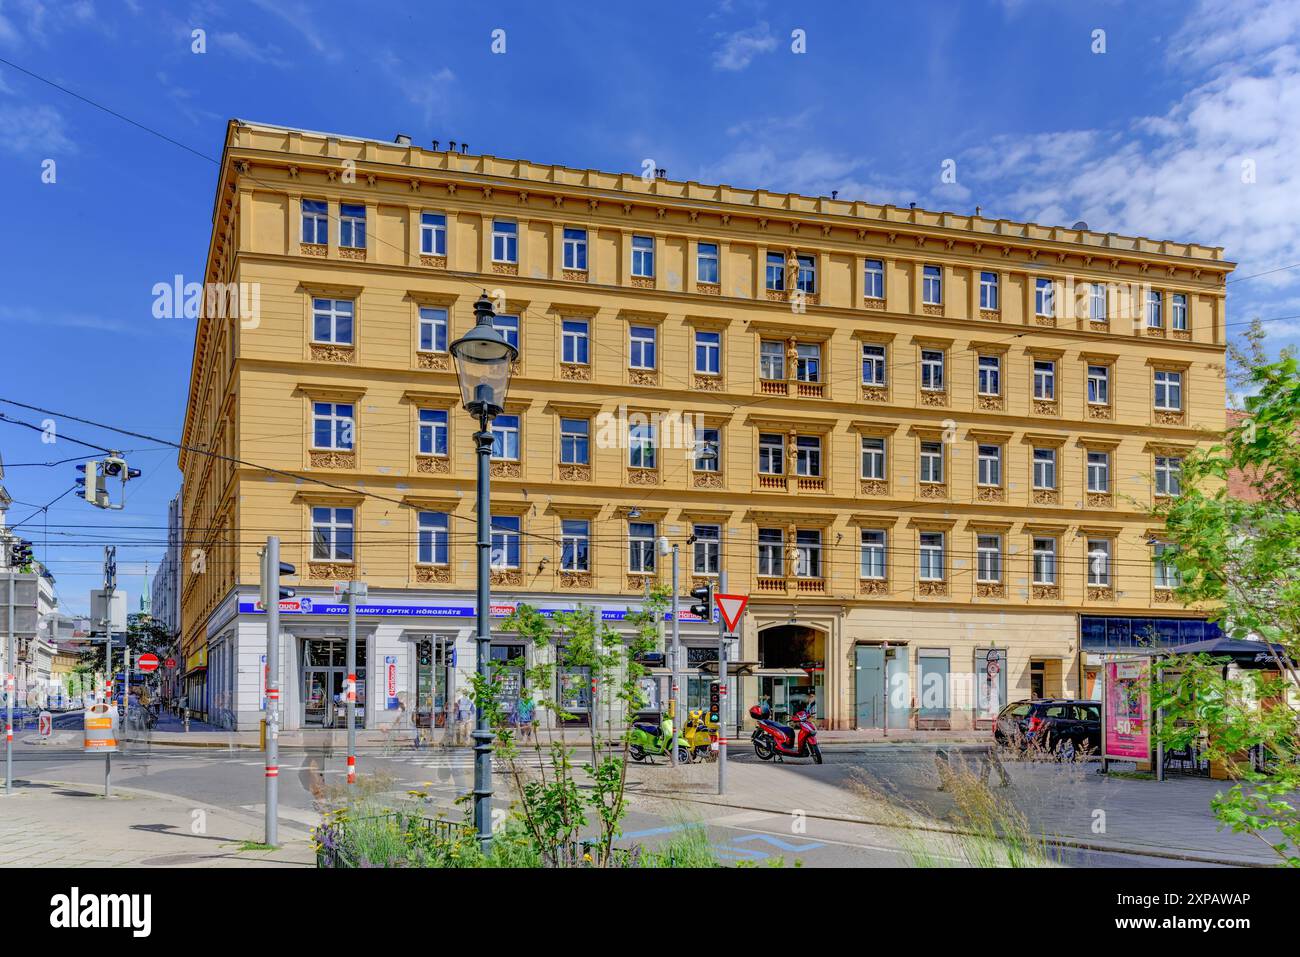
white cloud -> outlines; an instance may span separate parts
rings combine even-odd
[[[288,2],[288,0],[252,0],[253,4],[265,12],[275,16],[299,34],[316,53],[332,61],[340,59],[343,53],[336,44],[328,42],[313,26],[320,20],[319,12],[300,2]]]
[[[387,50],[379,55],[379,60],[386,74],[410,104],[420,111],[421,119],[427,124],[438,118],[445,117],[451,100],[451,93],[456,81],[455,75],[447,66],[437,70],[420,72],[405,65],[393,51]]]
[[[772,34],[768,23],[764,21],[751,28],[730,33],[717,33],[714,38],[722,41],[721,46],[713,52],[713,64],[715,69],[726,71],[739,71],[745,69],[757,55],[772,52],[776,49],[776,38]]]
[[[58,110],[48,105],[27,106],[18,104],[0,103],[0,152],[6,152],[21,156],[37,155],[42,158],[74,151],[75,146],[66,133],[64,118]]]
[[[225,52],[239,58],[270,65],[283,67],[288,65],[283,57],[280,48],[271,43],[262,47],[238,32],[230,31],[228,32],[217,32],[212,35],[212,44],[214,51]]]

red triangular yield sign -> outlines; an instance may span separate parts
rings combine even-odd
[[[747,604],[748,596],[744,595],[720,594],[715,594],[714,599],[728,631],[735,631],[738,622]]]

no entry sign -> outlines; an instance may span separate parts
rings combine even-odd
[[[170,670],[176,668],[176,661],[173,657],[168,657],[165,662],[165,667]]]
[[[148,673],[157,670],[160,663],[158,657],[151,653],[147,653],[140,656],[137,661],[137,667],[139,671]]]

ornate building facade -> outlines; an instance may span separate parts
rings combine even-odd
[[[684,591],[725,571],[730,591],[749,594],[732,700],[740,714],[761,695],[787,711],[815,696],[819,721],[836,728],[970,727],[1008,700],[1035,695],[1089,695],[1095,656],[1149,639],[1177,642],[1205,636],[1204,615],[1174,603],[1153,505],[1177,491],[1180,457],[1223,431],[1226,261],[1220,248],[965,215],[601,172],[232,121],[219,174],[205,284],[244,305],[239,317],[207,315],[198,323],[184,443],[226,456],[184,453],[182,630],[187,672],[206,677],[211,718],[244,728],[257,721],[266,627],[257,603],[258,549],[272,533],[298,571],[298,598],[283,614],[287,727],[332,726],[342,628],[332,582],[364,579],[371,595],[361,612],[368,727],[398,708],[439,712],[472,668],[474,424],[461,407],[448,345],[473,324],[472,304],[483,291],[494,301],[498,328],[520,348],[505,414],[493,426],[493,584],[498,616],[523,600],[547,609],[594,605],[614,627],[669,570],[657,540],[679,546]],[[716,648],[716,625],[683,620],[692,701],[702,701]],[[521,665],[535,652],[507,633],[494,636],[494,656]],[[565,691],[582,711],[581,675]]]

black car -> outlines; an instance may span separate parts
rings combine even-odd
[[[1012,703],[1003,708],[994,724],[995,743],[1024,750],[1034,748],[1050,752],[1079,753],[1085,751],[1099,751],[1101,738],[1101,705],[1098,701],[1053,698],[1026,700]]]

